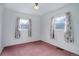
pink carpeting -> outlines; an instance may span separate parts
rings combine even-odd
[[[36,42],[27,43],[18,45],[11,46],[9,47],[5,47],[1,55],[2,56],[74,56],[76,55],[69,52],[62,50],[64,51],[62,51],[58,49],[54,46],[44,42],[40,41],[36,41]]]

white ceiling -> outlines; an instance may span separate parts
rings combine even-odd
[[[69,4],[67,3],[39,3],[39,8],[40,6],[39,10],[35,10],[33,9],[34,3],[5,3],[4,5],[5,7],[19,12],[26,13],[34,15],[42,15],[51,11],[53,11],[57,9],[65,6]]]

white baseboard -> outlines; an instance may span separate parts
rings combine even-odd
[[[17,42],[19,43],[15,42],[17,43],[14,42],[9,44],[4,45],[4,47],[16,45],[20,44],[29,43],[29,42],[40,41],[38,40],[29,40],[29,41]]]
[[[64,49],[63,46],[57,45],[48,41],[44,40],[41,41],[43,41],[50,44],[55,46],[58,47],[59,47],[70,52],[75,54],[79,55],[79,52],[75,52],[75,51],[71,49],[70,50],[66,48],[65,47],[64,45]],[[77,50],[78,48],[74,50],[78,51],[79,51],[79,50]]]
[[[14,45],[21,44],[32,42],[36,41],[40,41],[38,40],[30,40],[32,41],[27,41],[15,43],[8,44],[3,46],[3,47],[0,48],[0,53],[1,55],[2,51],[5,47]]]

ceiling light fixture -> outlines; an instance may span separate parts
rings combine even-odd
[[[39,9],[38,3],[35,3],[34,5],[34,9],[37,10]]]

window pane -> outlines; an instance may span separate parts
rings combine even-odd
[[[29,22],[29,20],[24,19],[20,19],[19,25],[20,24],[28,24]]]
[[[19,30],[25,30],[29,28],[29,20],[27,19],[28,20],[24,19],[20,19],[19,22]]]
[[[64,29],[65,27],[65,16],[61,17],[58,17],[54,19],[55,23],[55,28],[58,29]]]
[[[28,27],[28,23],[27,25],[23,24],[21,24],[21,29],[28,29],[29,25]]]

